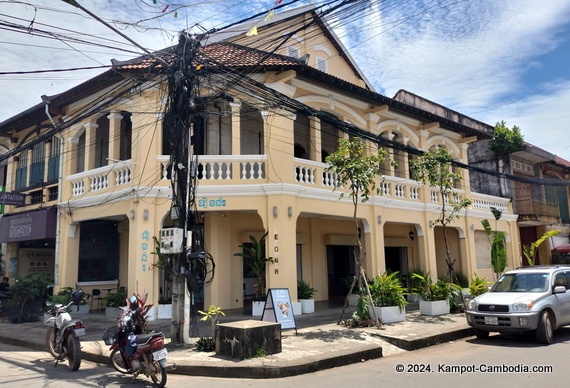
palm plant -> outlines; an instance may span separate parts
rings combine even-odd
[[[257,279],[256,283],[254,287],[256,294],[256,300],[263,300],[266,292],[264,278],[266,266],[268,262],[274,262],[272,257],[267,257],[265,250],[265,242],[268,234],[267,232],[258,240],[252,235],[249,236],[250,242],[249,244],[240,244],[239,246],[242,250],[242,252],[233,254],[243,258],[250,266],[250,267]]]

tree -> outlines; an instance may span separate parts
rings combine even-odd
[[[520,131],[519,127],[515,125],[511,130],[507,127],[505,122],[501,121],[496,123],[494,130],[493,138],[490,144],[490,147],[493,152],[499,156],[505,157],[515,152],[525,150],[525,144],[523,136]]]
[[[546,232],[537,240],[529,245],[523,245],[523,253],[527,259],[529,266],[534,266],[535,262],[534,261],[534,257],[539,246],[543,242],[548,238],[555,235],[559,234],[561,232],[558,230],[551,230]]]
[[[507,127],[505,122],[501,121],[496,123],[493,134],[493,138],[490,143],[490,148],[495,155],[495,167],[498,172],[507,173],[512,173],[509,158],[511,153],[524,150],[525,148],[525,142],[519,128],[515,125],[511,130]],[[505,191],[509,192],[507,187],[508,183],[504,177],[499,178],[499,186],[501,197]]]
[[[410,169],[414,178],[420,183],[425,184],[438,189],[443,202],[439,216],[433,221],[442,226],[446,253],[446,263],[448,267],[449,282],[457,282],[456,276],[454,270],[455,259],[451,257],[447,233],[447,227],[451,222],[459,217],[459,212],[471,205],[472,201],[466,198],[462,199],[455,195],[454,190],[455,186],[462,178],[460,174],[453,172],[452,167],[452,156],[449,150],[443,147],[439,147],[426,153],[410,161]]]
[[[495,231],[492,231],[488,220],[482,220],[481,222],[488,237],[491,247],[491,266],[495,275],[495,280],[499,278],[506,268],[507,257],[505,241],[505,233],[501,231],[498,231],[497,224],[502,215],[502,212],[492,206],[490,209],[495,219]]]
[[[355,254],[356,271],[357,275],[349,291],[349,296],[357,281],[359,289],[364,289],[368,297],[369,303],[372,308],[371,311],[375,311],[363,264],[361,258],[362,246],[358,221],[357,216],[357,210],[359,202],[365,203],[373,193],[379,194],[380,191],[376,184],[376,179],[382,176],[380,166],[384,163],[386,151],[379,149],[377,153],[366,155],[363,141],[358,137],[351,141],[341,138],[339,141],[339,146],[337,150],[326,158],[326,163],[330,165],[325,170],[338,176],[338,187],[349,186],[349,196],[352,200],[353,206],[353,218],[358,245],[358,255]],[[379,327],[379,321],[375,315],[377,327]],[[341,193],[339,199],[343,198],[346,193]],[[344,307],[341,316],[341,320],[344,313]],[[337,190],[336,186],[333,190]]]

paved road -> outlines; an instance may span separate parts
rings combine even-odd
[[[294,377],[270,380],[232,379],[220,379],[169,374],[167,387],[183,387],[194,384],[211,388],[224,387],[240,388],[245,387],[264,387],[281,388],[297,386],[323,388],[357,386],[361,388],[384,386],[438,388],[449,386],[468,388],[517,386],[521,387],[546,386],[550,388],[567,387],[568,372],[567,351],[570,335],[570,329],[557,330],[554,343],[549,346],[537,345],[533,336],[521,337],[510,337],[495,335],[484,341],[472,337],[411,352],[405,352],[376,360]],[[150,386],[149,381],[143,377],[130,385],[130,378],[120,375],[108,366],[103,366],[84,361],[79,372],[72,372],[65,366],[54,368],[52,359],[46,353],[0,344],[0,367],[4,371],[0,376],[0,385],[31,388],[48,387],[112,387],[116,386],[141,387]],[[529,371],[518,372],[525,367],[546,369],[552,366],[552,371],[535,372]],[[487,368],[487,371],[471,372],[466,370],[474,367]],[[396,372],[400,365],[404,366],[404,372]],[[502,370],[488,372],[497,365]],[[455,372],[446,372],[452,368],[458,368]],[[409,374],[406,370],[417,371]]]

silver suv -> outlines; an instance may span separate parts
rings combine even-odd
[[[468,324],[473,327],[475,335],[479,338],[487,338],[490,332],[511,333],[531,331],[535,331],[538,343],[551,344],[553,336],[553,330],[561,326],[570,325],[570,290],[570,266],[561,266],[538,266],[521,268],[507,272],[501,276],[488,292],[473,299],[467,303],[466,316]]]

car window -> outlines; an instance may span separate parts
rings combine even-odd
[[[569,289],[570,287],[570,271],[565,271],[564,274],[565,274],[566,282],[566,288]]]
[[[564,273],[560,272],[555,275],[554,284],[555,288],[557,286],[564,286],[566,289],[567,287],[567,281]]]
[[[492,288],[490,292],[545,292],[548,288],[548,274],[534,273],[514,273],[512,274],[506,274],[502,276]]]

